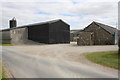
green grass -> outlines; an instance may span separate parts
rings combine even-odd
[[[113,68],[118,69],[119,67],[117,66],[120,66],[120,61],[118,61],[118,52],[116,51],[108,51],[104,52],[97,52],[85,54],[85,57],[89,60],[98,64],[99,64]],[[120,69],[119,68],[119,70],[120,70]]]
[[[6,75],[7,77],[5,69],[3,67],[2,62],[0,62],[0,79],[5,80],[6,80]]]
[[[2,63],[0,61],[0,80],[2,77]]]
[[[0,43],[0,46],[14,46],[12,44],[8,43]]]

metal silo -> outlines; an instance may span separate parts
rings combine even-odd
[[[17,22],[15,18],[15,16],[13,19],[9,21],[10,27],[11,28],[13,28],[17,26]]]

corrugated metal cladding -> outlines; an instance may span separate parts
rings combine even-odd
[[[28,39],[31,40],[41,43],[48,43],[49,39],[49,32],[48,34],[49,30],[49,26],[48,28],[49,24],[42,24],[44,25],[39,25],[28,27]]]
[[[70,26],[62,21],[61,20],[53,23],[48,23],[40,25],[28,27],[28,39],[38,42],[43,43],[53,44],[62,43],[70,43]]]
[[[61,21],[60,21],[50,24],[49,29],[50,33],[49,31],[49,43],[70,43],[70,29],[69,25],[66,24]]]

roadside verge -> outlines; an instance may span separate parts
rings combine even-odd
[[[118,67],[120,64],[120,62],[118,60],[118,55],[117,51],[106,51],[102,52],[96,52],[84,54],[85,58],[86,58],[91,61],[98,64],[112,68],[117,69],[118,69]]]

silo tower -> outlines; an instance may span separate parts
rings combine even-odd
[[[17,26],[17,22],[14,16],[13,19],[9,21],[10,27],[11,28],[13,28]]]

